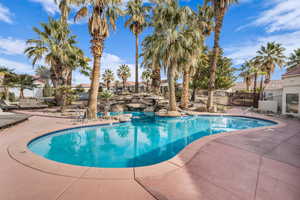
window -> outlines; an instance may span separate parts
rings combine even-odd
[[[299,94],[286,94],[286,113],[297,113],[299,112],[298,107],[299,109]]]

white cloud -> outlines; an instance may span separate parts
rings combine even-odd
[[[43,7],[48,13],[53,14],[54,14],[59,11],[58,6],[55,4],[54,0],[30,0],[30,1],[42,4]]]
[[[4,66],[10,68],[10,69],[14,69],[16,73],[24,73],[33,74],[34,72],[34,70],[32,66],[30,65],[19,62],[14,61],[3,58],[0,57],[0,66]]]
[[[11,12],[8,8],[4,6],[0,3],[0,21],[1,21],[11,24],[13,23],[12,18],[11,18],[13,14]]]
[[[5,38],[1,38],[0,36],[0,54],[13,55],[22,55],[26,47],[26,42],[24,40],[16,39],[11,37]]]
[[[266,31],[270,33],[278,31],[287,30],[296,30],[300,29],[300,1],[298,0],[274,0],[270,2],[268,2],[267,9],[266,9],[260,14],[256,20],[249,24],[251,26],[264,26]]]
[[[278,43],[282,44],[285,49],[285,54],[288,56],[294,49],[299,48],[300,40],[300,31],[296,31],[290,33],[271,35],[273,36],[268,36],[260,37],[253,41],[244,42],[230,47],[225,48],[226,56],[227,56],[233,59],[234,63],[234,64],[238,65],[243,63],[244,61],[249,59],[255,56],[256,55],[256,51],[263,45],[264,45],[268,42],[272,42],[274,41]]]
[[[106,69],[111,69],[113,72],[116,80],[118,79],[117,74],[117,70],[121,64],[126,64],[129,66],[131,73],[131,77],[127,80],[132,81],[136,80],[135,79],[135,65],[126,63],[123,59],[116,55],[108,53],[104,53],[102,58],[101,61],[101,82],[102,80],[102,75]],[[86,83],[90,83],[90,78],[83,75],[78,72],[75,72],[76,76],[75,74],[74,79],[73,77],[74,84]],[[141,75],[143,71],[143,69],[141,68],[139,68],[139,79],[141,82]],[[93,63],[91,61],[90,65],[91,67]]]

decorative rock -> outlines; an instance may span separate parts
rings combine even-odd
[[[125,105],[118,104],[114,104],[116,105],[111,106],[111,112],[122,112],[126,109],[125,108],[124,109]]]
[[[161,112],[157,112],[156,115],[162,117],[178,117],[182,116],[181,113],[180,113],[176,111],[169,111],[165,113]]]
[[[148,107],[143,111],[146,112],[154,112],[155,110],[156,109],[152,106]]]
[[[120,116],[119,119],[120,122],[130,122],[131,120],[131,118],[124,116]]]
[[[161,113],[167,113],[169,111],[166,109],[162,109],[157,112]]]
[[[138,103],[130,103],[132,104],[127,104],[128,108],[131,109],[145,109],[146,107],[146,105]]]
[[[200,114],[200,113],[192,111],[186,111],[185,113],[188,115],[192,116],[196,116]]]

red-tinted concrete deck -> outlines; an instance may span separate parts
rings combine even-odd
[[[256,129],[211,137],[201,139],[186,148],[176,157],[168,161],[153,166],[147,167],[124,169],[108,169],[77,167],[46,160],[26,151],[23,146],[29,139],[50,131],[74,126],[68,119],[62,119],[39,117],[31,117],[28,121],[0,132],[0,200],[74,200],[81,199],[88,200],[92,199],[133,200],[153,199],[168,200],[228,200],[232,199],[283,200],[300,200],[300,120],[283,120],[282,124],[273,128]],[[241,110],[233,110],[235,114]]]

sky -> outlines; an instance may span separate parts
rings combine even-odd
[[[239,4],[231,6],[226,14],[220,40],[221,47],[224,49],[224,54],[232,59],[235,67],[238,68],[246,60],[255,56],[257,50],[268,42],[276,41],[284,46],[286,56],[289,56],[293,50],[300,47],[300,0],[240,0]],[[39,27],[40,22],[47,22],[49,16],[59,18],[59,12],[54,0],[0,0],[0,64],[13,69],[18,73],[23,73],[34,74],[34,69],[30,61],[23,53],[26,46],[25,41],[30,38],[37,38],[31,27]],[[134,75],[135,43],[133,34],[124,25],[125,20],[122,16],[117,23],[117,31],[111,32],[110,37],[106,40],[101,69],[102,73],[107,69],[112,69],[116,75],[116,70],[120,64],[127,64],[130,66],[132,75],[130,80],[134,80]],[[86,19],[79,23],[70,23],[72,33],[77,36],[78,46],[84,51],[87,56],[91,58],[90,48],[90,38],[87,28]],[[196,9],[197,5],[202,4],[202,0],[180,0],[181,6],[189,6],[193,9]],[[89,78],[82,75],[78,72],[74,72],[74,84],[85,83],[89,83]],[[285,71],[285,69],[277,69],[271,79],[278,80]],[[140,37],[141,41],[151,31],[146,29]],[[212,37],[207,39],[207,45],[212,47]],[[74,13],[70,15],[73,17]]]

